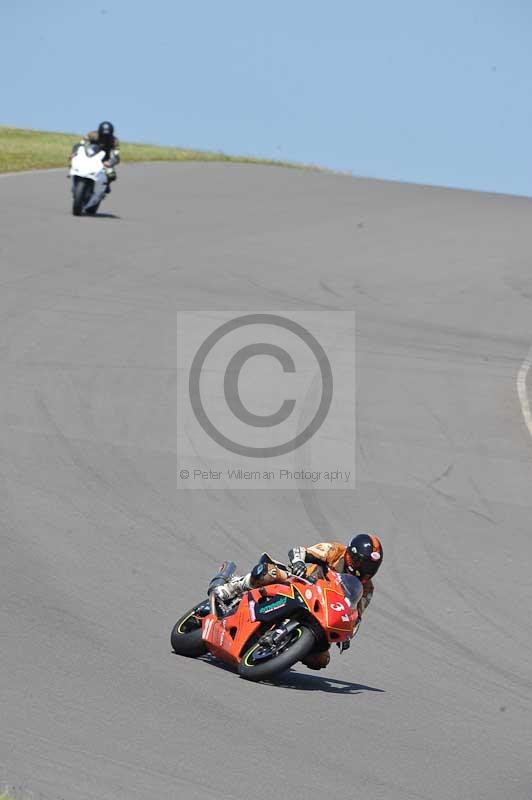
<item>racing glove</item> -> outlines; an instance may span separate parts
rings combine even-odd
[[[301,547],[295,547],[289,551],[288,556],[292,573],[297,577],[305,577],[307,569],[305,562],[305,554],[306,556],[305,548]]]
[[[296,561],[291,564],[291,570],[294,576],[299,577],[305,577],[307,569],[305,562],[301,561]]]

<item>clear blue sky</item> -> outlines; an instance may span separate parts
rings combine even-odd
[[[66,0],[0,0],[0,65],[3,87],[0,123],[45,129],[75,131],[93,128],[102,117],[113,120],[122,139],[188,146],[313,163],[368,176],[532,195],[532,0],[322,0],[254,0],[151,0],[93,0],[92,4]]]

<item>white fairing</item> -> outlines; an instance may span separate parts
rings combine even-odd
[[[90,179],[94,181],[94,189],[93,194],[84,208],[87,209],[101,201],[105,193],[108,182],[106,171],[103,165],[105,158],[105,151],[99,151],[91,155],[91,149],[82,145],[78,149],[74,156],[72,157],[70,173],[71,178],[80,177]]]
[[[103,165],[105,158],[105,152],[101,151],[97,152],[93,155],[88,155],[85,147],[80,146],[72,159],[70,174],[72,176],[86,177],[94,180],[98,180],[102,174],[105,180],[105,169]]]

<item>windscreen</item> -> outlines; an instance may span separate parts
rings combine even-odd
[[[97,154],[100,150],[100,149],[99,145],[90,143],[86,143],[84,148],[87,156],[91,157]]]
[[[351,601],[353,605],[356,605],[362,596],[363,592],[363,587],[359,579],[354,576],[346,574],[341,574],[340,579],[347,598]]]

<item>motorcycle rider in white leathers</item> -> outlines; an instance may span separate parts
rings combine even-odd
[[[75,155],[79,147],[83,146],[88,143],[97,145],[105,151],[105,160],[102,165],[106,168],[107,183],[104,184],[99,194],[95,194],[87,205],[85,210],[100,203],[104,195],[111,192],[110,184],[117,179],[116,172],[114,168],[120,161],[120,147],[118,139],[114,135],[114,127],[111,122],[105,121],[99,124],[98,130],[89,132],[81,141],[75,144],[72,150],[71,157]]]

